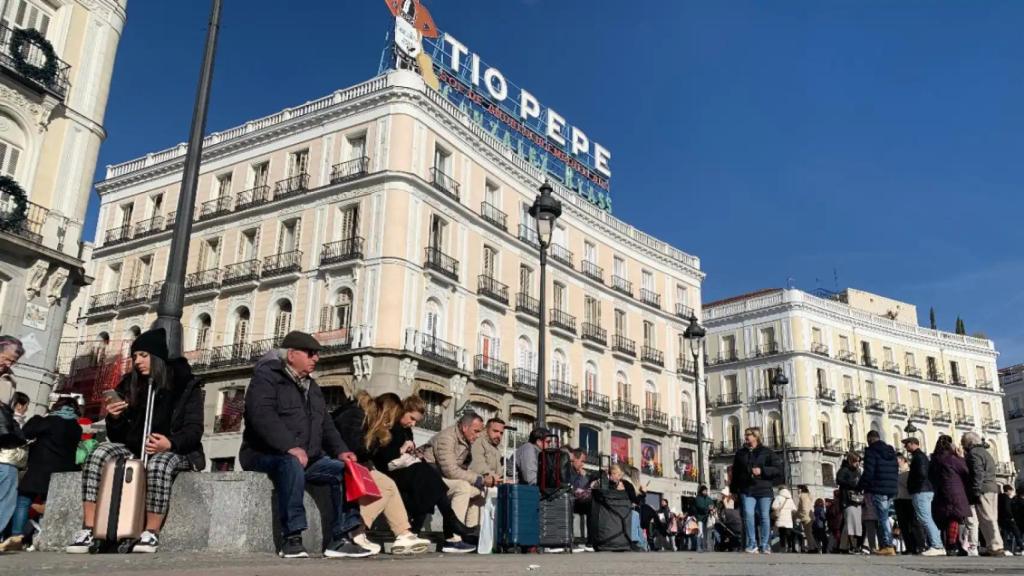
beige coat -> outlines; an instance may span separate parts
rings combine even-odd
[[[471,456],[471,447],[456,424],[442,430],[435,435],[424,448],[424,459],[428,462],[436,465],[445,479],[454,480],[463,480],[474,485],[480,480],[480,475],[469,470],[467,464]]]
[[[805,493],[801,492],[799,496],[797,511],[797,518],[802,524],[806,524],[812,522],[813,508],[813,502],[809,493]]]
[[[497,478],[501,478],[504,474],[501,463],[501,450],[492,444],[485,434],[482,434],[473,445],[471,450],[472,460],[470,466],[470,471],[483,475],[490,474]]]

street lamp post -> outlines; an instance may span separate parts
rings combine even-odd
[[[534,218],[539,242],[540,270],[539,320],[537,384],[536,427],[544,426],[546,417],[545,410],[546,397],[545,386],[546,350],[546,278],[547,250],[550,244],[556,220],[560,217],[562,210],[561,202],[554,197],[551,185],[546,181],[539,188],[539,193],[529,211],[530,216]]]
[[[849,426],[849,436],[850,440],[849,451],[854,453],[854,425],[855,415],[860,412],[860,406],[854,399],[850,398],[844,402],[843,413],[847,415]]]
[[[780,430],[782,437],[783,459],[783,474],[787,488],[791,485],[791,478],[789,472],[788,445],[786,438],[785,425],[785,407],[784,403],[785,397],[785,389],[789,382],[783,371],[783,367],[779,367],[775,371],[772,377],[771,384],[777,395],[780,411]]]
[[[703,423],[701,405],[700,380],[701,374],[699,356],[706,333],[706,329],[698,323],[696,316],[692,314],[689,320],[689,324],[684,333],[684,339],[689,341],[694,363],[695,409],[695,419],[697,434],[697,450],[698,462],[697,466],[698,476],[698,486],[704,485],[705,475],[704,471],[703,442]]]

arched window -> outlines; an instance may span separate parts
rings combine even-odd
[[[349,289],[345,288],[338,292],[336,299],[334,316],[335,322],[333,329],[346,329],[352,326],[352,302],[353,298],[352,293]]]
[[[835,466],[831,463],[821,463],[822,484],[825,486],[832,487],[836,487],[835,474]]]
[[[739,419],[734,416],[730,416],[726,422],[724,433],[725,441],[729,452],[737,449],[741,446],[741,432]]]
[[[571,442],[571,430],[564,426],[557,424],[550,424],[549,422],[548,426],[550,433],[558,437],[560,445],[565,446],[569,446]]]
[[[682,418],[686,419],[690,419],[692,414],[696,419],[696,415],[693,411],[693,407],[691,399],[689,393],[683,393],[681,399],[681,414]]]
[[[6,175],[17,180],[20,161],[24,154],[27,142],[19,124],[6,114],[0,113],[0,122],[6,129],[0,137],[0,175]],[[13,203],[13,198],[8,198],[6,194],[1,199],[5,204],[9,201]]]
[[[592,361],[587,361],[585,367],[584,388],[586,393],[593,394],[599,392],[598,373],[597,365]]]
[[[578,444],[581,449],[588,454],[596,454],[600,453],[600,430],[593,426],[581,424],[579,430],[579,435]]]
[[[768,415],[768,423],[767,430],[764,431],[765,438],[764,439],[766,444],[772,448],[781,448],[782,444],[783,435],[781,418],[779,414],[775,412],[773,412]]]
[[[234,327],[232,339],[234,345],[246,344],[249,340],[251,318],[249,309],[243,306],[236,309],[234,316]]]
[[[274,325],[273,334],[276,339],[281,339],[291,330],[292,314],[292,305],[290,301],[284,299],[277,301],[274,319]]]
[[[498,341],[495,336],[496,330],[492,323],[488,321],[481,322],[479,333],[479,352],[486,361],[499,358]]]
[[[444,339],[444,324],[442,314],[442,309],[440,303],[436,300],[432,298],[427,300],[425,310],[423,329],[424,333],[430,337]]]
[[[525,336],[519,336],[517,343],[517,358],[518,368],[533,372],[536,369],[536,359],[532,343],[529,337]]]
[[[627,402],[631,401],[631,392],[627,376],[624,372],[620,371],[616,373],[616,391],[618,399]]]
[[[645,406],[647,410],[658,411],[660,410],[660,397],[656,386],[654,382],[650,380],[645,382]]]
[[[139,326],[133,324],[128,331],[128,335],[129,339],[134,340],[141,335],[141,330]]]
[[[821,441],[821,446],[823,447],[832,439],[832,433],[830,423],[830,418],[828,414],[823,412],[819,415],[818,422],[818,434]]]
[[[479,415],[485,423],[489,420],[497,415],[497,409],[491,405],[480,402],[470,402],[465,405],[465,410],[472,411]]]
[[[212,322],[211,318],[209,314],[203,313],[197,318],[196,335],[193,350],[203,350],[209,347]]]
[[[556,349],[552,355],[552,370],[551,375],[552,379],[561,382],[569,382],[569,370],[566,355],[561,349]]]

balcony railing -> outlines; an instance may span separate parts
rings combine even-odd
[[[184,288],[186,293],[219,289],[221,269],[209,269],[192,273],[186,276]]]
[[[868,398],[865,402],[865,410],[868,412],[880,413],[884,413],[886,406],[886,402],[883,400],[875,398]]]
[[[949,411],[935,410],[932,413],[932,421],[936,423],[945,423],[947,424],[952,423],[952,416]]]
[[[943,372],[937,371],[929,371],[927,378],[929,381],[937,383],[945,383],[945,376]]]
[[[440,248],[432,247],[427,247],[425,250],[425,259],[424,266],[428,269],[433,270],[445,277],[457,282],[459,278],[458,270],[459,268],[459,262],[454,258],[444,253]]]
[[[59,221],[54,222],[56,230],[63,229],[66,225],[67,221],[66,217],[60,216],[58,212],[53,212],[37,204],[26,201],[26,209],[25,218],[21,221],[0,226],[0,230],[24,239],[36,244],[45,244],[49,247],[53,247],[59,250],[63,247],[63,237],[52,246],[48,242],[44,242],[44,229],[51,218]],[[8,217],[15,205],[10,195],[5,192],[0,192],[0,216]]]
[[[948,384],[956,386],[965,387],[967,386],[967,382],[966,378],[962,375],[956,374],[951,374]],[[978,388],[982,389],[979,383]]]
[[[487,275],[480,275],[478,278],[478,294],[488,297],[507,306],[509,302],[509,293],[508,286],[493,278]]]
[[[561,310],[552,308],[549,312],[549,323],[551,327],[563,330],[575,334],[576,332],[576,317]]]
[[[836,391],[833,389],[828,389],[820,385],[817,389],[817,398],[824,401],[831,402],[836,402]]]
[[[236,433],[241,431],[242,425],[244,418],[242,413],[228,415],[224,414],[215,416],[213,433],[217,434],[224,433]]]
[[[27,67],[21,68],[14,55],[14,48],[13,43],[15,30],[6,23],[2,23],[0,27],[0,65],[10,73],[16,74],[19,79],[31,86],[48,92],[63,102],[69,90],[69,74],[71,66],[67,62],[55,57],[50,61],[45,51],[33,43],[26,42],[17,47],[20,56]],[[14,14],[14,9],[12,4],[10,17]],[[24,11],[24,4],[20,7]],[[33,7],[33,14],[37,10]]]
[[[776,355],[780,353],[779,345],[775,342],[770,343],[761,345],[756,348],[755,353],[756,357],[760,358],[761,357]]]
[[[115,309],[118,304],[119,291],[112,291],[94,295],[89,300],[88,312],[91,314]]]
[[[176,221],[176,211],[170,211],[165,218],[165,224],[164,222],[165,229],[172,229]]]
[[[521,312],[539,319],[540,317],[540,304],[538,300],[525,293],[519,292],[521,293],[517,293],[516,302],[516,312]]]
[[[688,319],[694,316],[694,312],[693,308],[685,304],[677,303],[675,306],[675,315],[680,318]]]
[[[888,406],[888,411],[890,416],[898,416],[907,417],[909,413],[907,406],[905,404],[893,402],[890,402]]]
[[[697,423],[695,420],[687,418],[673,417],[671,421],[671,432],[678,433],[690,437],[695,437],[697,433]]]
[[[164,231],[164,220],[163,216],[155,216],[153,217],[136,223],[134,230],[134,238],[141,238]]]
[[[484,380],[503,387],[507,386],[509,377],[509,365],[505,362],[481,354],[474,357],[474,375],[479,380]]]
[[[258,206],[264,204],[269,201],[269,186],[265,185],[260,185],[238,193],[235,200],[235,209],[239,211]]]
[[[975,420],[973,416],[967,415],[958,414],[955,419],[957,426],[968,427],[974,427],[975,423]]]
[[[526,224],[520,224],[519,229],[519,239],[538,249],[540,248],[540,241],[536,229]]]
[[[906,366],[904,369],[904,374],[909,377],[920,379],[922,376],[921,370],[913,366]]]
[[[997,477],[1007,477],[1016,475],[1017,471],[1014,462],[997,462],[995,470]]]
[[[978,381],[976,386],[978,390],[990,391],[994,391],[994,386],[993,381],[989,380],[984,380],[982,381]]]
[[[709,364],[714,365],[726,364],[739,361],[741,359],[737,350],[727,350],[710,360]]]
[[[717,407],[733,406],[742,404],[742,398],[740,394],[736,393],[724,393],[715,398],[712,402],[712,406]]]
[[[822,343],[812,343],[811,349],[811,353],[828,358],[830,356],[830,352],[828,346]]]
[[[430,172],[431,174],[431,182],[435,188],[446,194],[458,202],[460,199],[460,185],[454,178],[448,175],[436,167],[432,167]]]
[[[257,283],[260,277],[260,259],[251,259],[246,261],[231,264],[225,267],[222,276],[222,286],[229,286],[243,284],[250,282]]]
[[[502,230],[507,230],[507,214],[502,211],[495,206],[486,202],[481,202],[480,214],[483,219]]]
[[[696,366],[693,361],[685,357],[677,357],[677,371],[678,373],[694,375],[696,374]]]
[[[365,156],[333,165],[330,176],[330,180],[331,184],[335,184],[367,175],[369,168],[369,158]]]
[[[274,200],[280,200],[304,194],[308,189],[309,173],[301,173],[296,175],[280,180],[275,183],[274,196]]]
[[[442,429],[443,417],[441,413],[437,412],[426,412],[423,416],[422,420],[417,425],[418,428],[429,431],[438,432]]]
[[[731,440],[723,440],[712,446],[712,456],[728,456],[736,453],[737,449],[737,443]]]
[[[662,367],[664,366],[664,353],[662,351],[650,346],[643,346],[641,350],[641,361],[644,362]]]
[[[351,238],[323,244],[320,257],[320,265],[324,266],[363,259],[364,239],[360,237],[351,237]]]
[[[286,252],[268,256],[263,259],[261,277],[266,278],[284,275],[301,271],[302,250],[293,250]]]
[[[1018,409],[1010,409],[1007,413],[1007,419],[1012,420],[1024,417],[1024,409],[1016,408]]]
[[[204,202],[200,205],[200,209],[196,217],[197,221],[201,221],[218,217],[232,212],[233,196],[226,195]]]
[[[774,402],[780,399],[779,393],[771,387],[766,388],[759,388],[754,391],[754,399],[756,403],[765,402]]]
[[[983,420],[983,429],[990,431],[997,431],[1002,430],[1003,426],[1001,421],[996,418],[987,418]]]
[[[151,285],[147,283],[129,287],[122,290],[118,298],[118,304],[121,308],[144,303],[148,303]]]
[[[241,366],[251,363],[255,355],[254,350],[255,343],[241,342],[215,347],[210,349],[208,369],[217,369]]]
[[[917,421],[928,421],[930,418],[930,411],[925,408],[913,408],[910,413],[910,419]]]
[[[610,413],[610,401],[609,397],[591,390],[586,390],[583,392],[582,407],[587,410],[595,411],[607,414]]]
[[[886,360],[883,364],[883,371],[890,373],[897,374],[901,373],[901,366],[893,361]]]
[[[852,351],[846,350],[840,350],[838,353],[837,358],[841,361],[853,364],[856,364],[856,355]]]
[[[575,385],[571,385],[563,381],[553,379],[548,381],[548,388],[547,393],[548,401],[574,407],[578,405],[578,390]]]
[[[132,239],[132,227],[127,223],[122,224],[122,225],[106,230],[104,236],[104,246],[110,246],[115,245]]]
[[[164,281],[158,281],[152,284],[150,295],[150,300],[154,302],[158,301],[160,297],[163,287]]]
[[[863,408],[863,400],[860,396],[855,394],[848,393],[843,395],[844,404],[851,404],[851,406],[856,406],[857,410]]]
[[[613,351],[622,353],[634,357],[636,356],[636,350],[635,341],[620,335],[614,335],[612,338],[612,347]]]
[[[421,333],[421,355],[440,364],[454,368],[458,368],[460,360],[462,356],[462,348],[426,333]]]
[[[611,285],[613,289],[632,297],[633,295],[632,283],[626,279],[615,275],[611,276]]]
[[[654,409],[644,409],[642,419],[645,426],[667,430],[669,429],[669,419],[667,413]]]
[[[615,401],[613,408],[613,415],[620,419],[632,422],[639,423],[640,419],[640,406],[620,398]]]
[[[537,373],[523,368],[516,368],[513,373],[513,390],[523,394],[537,396]]]
[[[874,358],[868,355],[862,355],[861,360],[862,366],[870,368],[877,369],[878,367],[877,359]]]
[[[584,275],[599,282],[604,283],[603,276],[604,273],[603,268],[594,263],[584,259],[581,263],[581,270]]]
[[[563,246],[556,244],[552,244],[550,247],[551,258],[571,268],[574,268],[574,256],[572,252]]]
[[[583,340],[587,340],[599,344],[603,346],[607,346],[607,331],[596,324],[592,323],[584,322],[581,327],[582,329],[581,336]]]
[[[824,437],[815,435],[814,440],[814,447],[817,449],[828,452],[839,453],[843,452],[845,448],[844,446],[845,442],[842,438],[832,437]]]
[[[661,309],[661,295],[651,290],[641,288],[639,293],[640,301],[646,304]]]

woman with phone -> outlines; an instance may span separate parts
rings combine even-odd
[[[134,548],[134,552],[153,553],[158,550],[160,530],[170,505],[171,486],[178,471],[201,470],[206,466],[201,442],[203,431],[203,403],[200,385],[184,357],[170,360],[165,331],[159,328],[140,334],[131,345],[132,370],[123,377],[114,391],[105,393],[108,442],[99,445],[82,465],[83,525],[66,549],[68,553],[87,553],[94,542],[93,531],[99,485],[104,464],[115,458],[137,459],[148,453],[145,529]],[[150,434],[144,439],[149,386],[154,389]]]

